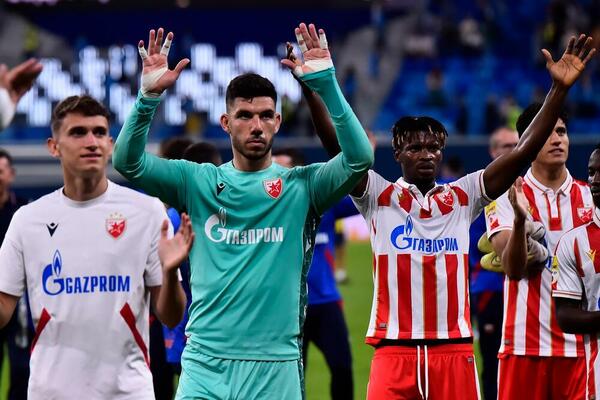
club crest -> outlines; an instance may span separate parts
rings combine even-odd
[[[282,178],[278,178],[276,179],[267,180],[263,181],[263,186],[267,194],[271,197],[275,199],[276,199],[281,195],[282,191]]]
[[[581,207],[577,208],[577,213],[580,220],[584,223],[590,222],[591,221],[593,216],[592,211],[593,213],[592,208],[588,207]]]
[[[438,195],[438,197],[441,201],[444,204],[450,207],[452,207],[454,203],[454,197],[451,191],[447,191]]]
[[[116,239],[122,235],[125,230],[126,226],[126,220],[121,214],[117,213],[113,213],[107,218],[105,226],[107,231],[109,235]]]

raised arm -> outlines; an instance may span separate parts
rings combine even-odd
[[[173,70],[169,70],[167,59],[173,36],[170,31],[162,44],[164,31],[161,27],[156,34],[154,30],[150,31],[148,50],[145,50],[143,40],[139,42],[138,48],[143,64],[140,92],[132,110],[121,130],[114,147],[113,158],[113,167],[126,178],[149,194],[157,196],[167,203],[180,209],[183,205],[183,162],[165,160],[145,151],[148,133],[153,116],[160,102],[160,95],[175,83],[181,72],[189,62],[188,58],[181,60]]]
[[[304,57],[304,63],[296,63],[286,58],[281,62],[290,68],[296,76],[306,84],[310,90],[317,93],[325,105],[330,116],[335,130],[341,153],[320,167],[315,173],[311,181],[311,188],[313,201],[318,211],[322,212],[350,191],[367,171],[373,161],[373,152],[367,136],[356,116],[342,94],[336,78],[324,31],[320,29],[318,34],[314,25],[307,26],[303,23],[294,30]]]
[[[9,70],[6,65],[0,63],[0,132],[10,124],[15,113],[17,104],[27,91],[31,88],[35,81],[42,71],[43,67],[41,63],[35,59],[30,59]]]
[[[582,34],[578,38],[572,37],[563,55],[558,61],[554,62],[550,53],[544,48],[542,52],[546,60],[546,66],[552,79],[552,85],[540,110],[520,139],[516,148],[510,153],[495,160],[485,169],[483,178],[487,195],[494,200],[508,189],[522,171],[537,155],[552,132],[569,89],[580,76],[586,65],[593,56],[596,50],[592,47],[592,38]]]

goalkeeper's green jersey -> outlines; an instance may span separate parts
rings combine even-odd
[[[373,158],[372,151],[366,135],[352,111],[341,95],[332,69],[305,76],[305,82],[323,98],[335,125],[342,152],[328,162],[289,169],[273,163],[267,168],[256,172],[246,172],[236,169],[231,161],[218,167],[211,164],[199,164],[182,160],[164,160],[144,151],[147,133],[159,100],[139,97],[118,138],[113,159],[114,166],[125,176],[148,194],[156,196],[171,206],[189,212],[196,237],[190,256],[190,282],[192,297],[186,333],[191,341],[201,352],[214,357],[249,360],[292,360],[301,357],[301,336],[307,298],[306,278],[311,259],[319,217],[326,209],[350,191],[371,165]]]

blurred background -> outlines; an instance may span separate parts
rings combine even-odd
[[[299,86],[278,61],[285,55],[285,41],[294,42],[293,28],[300,22],[312,22],[326,30],[341,88],[364,126],[375,134],[378,142],[375,169],[387,178],[395,180],[401,173],[392,157],[390,126],[403,115],[429,115],[442,121],[450,135],[445,157],[444,178],[457,177],[485,166],[490,160],[488,153],[489,133],[501,126],[514,127],[518,115],[530,102],[543,100],[550,83],[539,49],[548,48],[557,60],[570,36],[584,31],[600,41],[600,0],[386,0],[305,0],[301,2],[222,0],[210,3],[199,0],[83,0],[6,0],[0,3],[0,62],[12,67],[30,57],[39,58],[45,67],[34,88],[20,101],[14,123],[0,135],[0,144],[14,155],[17,175],[14,187],[25,197],[36,198],[62,185],[59,163],[48,156],[45,141],[50,134],[49,123],[52,107],[67,95],[88,93],[105,103],[112,113],[111,132],[115,138],[134,101],[139,85],[140,64],[136,46],[140,39],[147,40],[148,29],[162,27],[176,34],[170,57],[172,65],[185,56],[192,62],[163,101],[151,129],[151,150],[157,150],[160,142],[173,136],[185,136],[195,141],[211,141],[219,148],[225,161],[231,158],[229,139],[217,124],[225,105],[225,89],[231,77],[251,70],[270,78],[278,90],[283,126],[275,141],[275,148],[292,147],[301,149],[309,162],[326,160],[326,156],[314,134],[307,107],[303,103]],[[586,180],[586,159],[600,137],[600,57],[596,57],[570,92],[567,105],[571,146],[568,167],[574,176]],[[362,343],[368,316],[371,292],[368,246],[350,248],[351,285],[342,287],[352,340],[357,398],[364,398],[371,349]],[[319,353],[312,351],[306,389],[309,399],[327,398],[328,375]],[[124,182],[113,170],[110,179]]]

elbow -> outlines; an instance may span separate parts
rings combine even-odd
[[[374,162],[374,154],[372,150],[368,151],[370,152],[366,152],[363,156],[351,163],[349,163],[351,167],[354,171],[361,172],[365,172],[369,170],[373,166]]]

